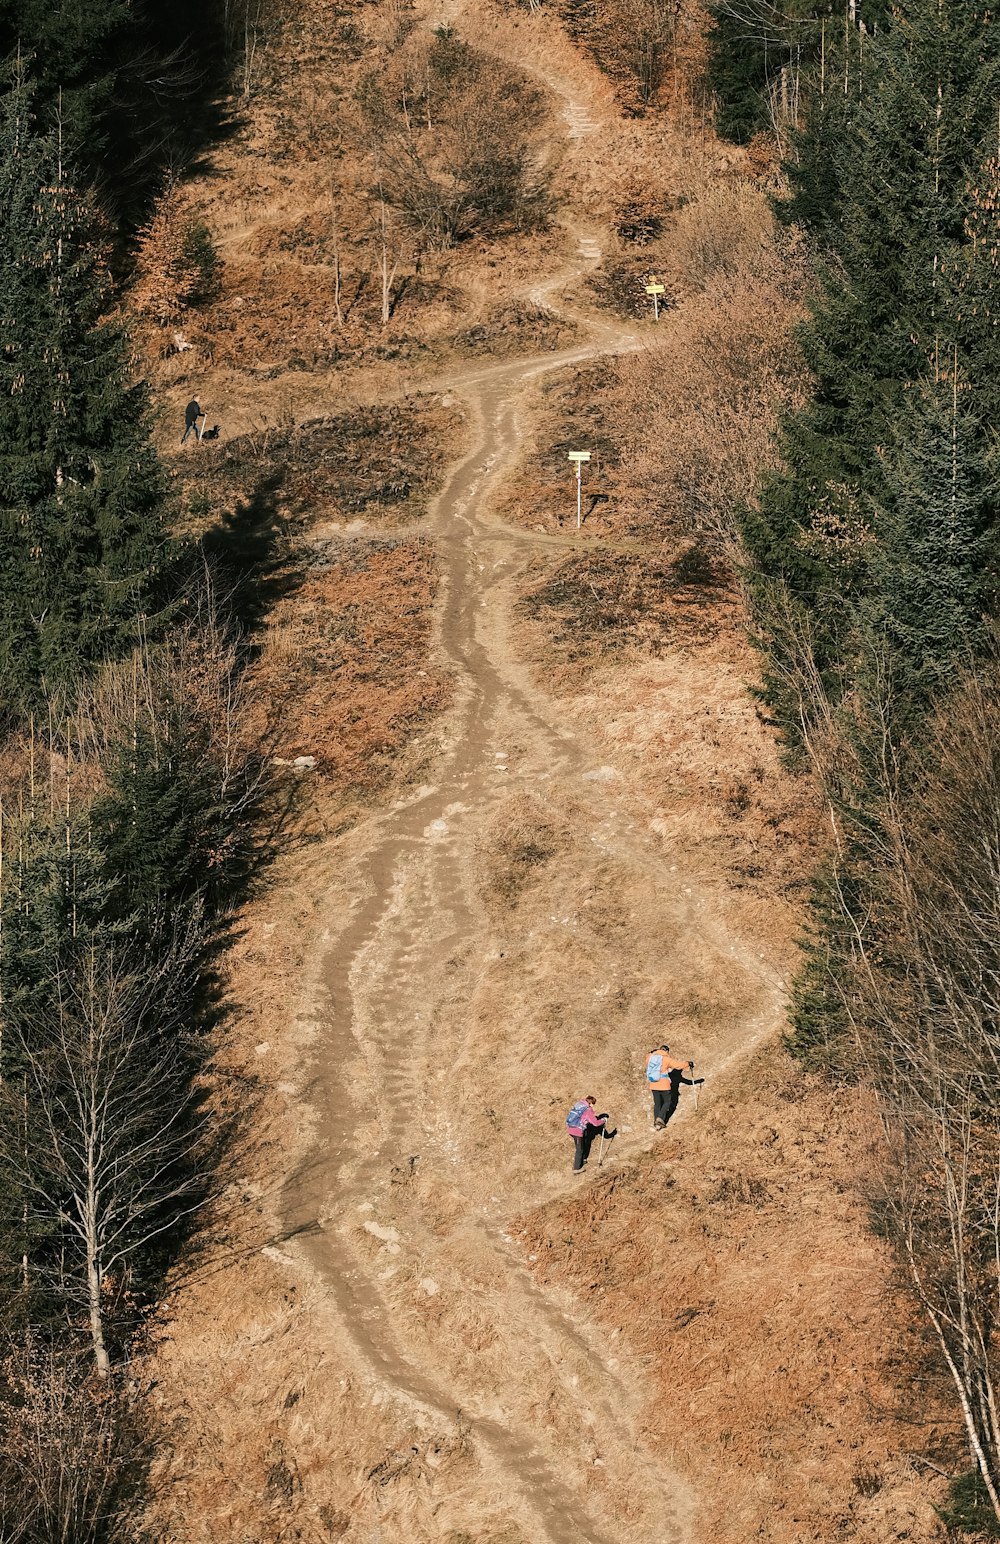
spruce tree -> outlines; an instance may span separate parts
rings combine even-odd
[[[965,242],[944,274],[950,292],[948,330],[956,340],[967,383],[973,384],[977,409],[984,424],[995,425],[1000,421],[1000,150],[994,145],[969,183],[964,217]]]
[[[185,919],[203,913],[213,919],[228,899],[242,870],[243,846],[237,835],[244,814],[229,806],[225,774],[211,753],[209,730],[178,703],[157,704],[156,719],[137,719],[111,753],[104,769],[109,789],[95,803],[93,814],[95,838],[102,850],[112,909],[149,943],[185,925]]]
[[[128,650],[141,632],[156,628],[169,592],[173,554],[164,523],[164,478],[149,438],[145,389],[131,380],[129,352],[120,326],[105,316],[111,299],[101,224],[91,198],[74,186],[57,131],[41,133],[31,116],[32,90],[21,71],[0,103],[0,202],[5,218],[0,240],[0,673],[7,710],[23,716],[66,689],[97,663]]]
[[[223,7],[205,5],[199,0],[171,0],[170,5],[115,0],[5,0],[0,5],[0,60],[17,55],[28,63],[38,87],[38,116],[47,127],[59,116],[69,152],[88,184],[99,185],[103,202],[132,229],[142,220],[150,193],[158,191],[164,166],[186,162],[218,121],[211,101],[221,80],[223,61]]]
[[[847,132],[834,149],[839,218],[823,227],[830,246],[821,271],[821,290],[801,340],[817,383],[811,403],[787,425],[783,440],[784,469],[764,486],[758,508],[746,517],[745,534],[761,598],[775,582],[813,619],[819,669],[830,682],[845,657],[850,616],[839,606],[841,573],[827,563],[813,536],[833,491],[844,486],[880,505],[885,502],[883,448],[895,441],[899,420],[907,412],[907,387],[926,375],[936,354],[958,344],[952,286],[967,242],[967,169],[994,123],[1000,84],[997,30],[990,16],[965,0],[942,6],[934,0],[912,0],[896,16],[890,32],[866,43],[860,103],[846,121]],[[821,113],[814,120],[827,148],[830,123]],[[779,712],[791,727],[791,705],[777,702]],[[815,199],[815,186],[803,183],[796,193]]]
[[[951,374],[914,388],[895,428],[893,444],[882,454],[882,497],[873,512],[866,592],[856,611],[858,629],[880,641],[893,662],[895,679],[894,708],[899,732],[914,712],[922,713],[982,646],[985,620],[996,601],[1000,480],[997,454],[976,416],[965,404],[953,361]]]

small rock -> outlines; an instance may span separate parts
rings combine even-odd
[[[316,758],[312,756],[304,755],[295,758],[291,764],[295,772],[310,771],[316,767]]]
[[[373,1220],[367,1220],[364,1224],[364,1229],[381,1241],[390,1244],[398,1244],[399,1234],[397,1230],[380,1224]]]

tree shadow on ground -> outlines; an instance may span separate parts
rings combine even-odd
[[[301,565],[293,561],[285,539],[278,501],[284,480],[283,470],[269,471],[232,513],[228,513],[202,537],[202,550],[235,623],[246,641],[249,655],[253,658],[259,650],[259,634],[267,614],[284,597],[300,586],[303,576]]]

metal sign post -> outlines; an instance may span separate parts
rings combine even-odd
[[[654,321],[658,322],[659,316],[660,296],[665,295],[665,286],[659,282],[656,276],[652,275],[650,278],[650,282],[645,285],[645,292],[652,298],[654,313]]]
[[[591,461],[591,451],[570,451],[567,458],[576,465],[577,518],[576,527],[581,529],[582,519],[582,492],[581,473],[582,463]]]

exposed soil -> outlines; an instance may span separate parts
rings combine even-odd
[[[164,1323],[154,1390],[174,1440],[161,1465],[157,1520],[175,1544],[340,1538],[421,1544],[736,1544],[736,1540],[930,1540],[941,1535],[929,1502],[940,1482],[908,1455],[947,1452],[953,1423],[897,1297],[888,1261],[851,1186],[874,1137],[869,1112],[803,1081],[778,1050],[806,873],[823,834],[813,790],[790,776],[749,690],[754,671],[737,590],[718,546],[678,527],[648,546],[623,492],[620,512],[559,525],[555,464],[548,496],[536,500],[525,480],[530,420],[550,376],[559,416],[581,380],[642,349],[650,333],[589,311],[583,284],[613,238],[567,221],[541,242],[516,302],[565,319],[557,348],[447,368],[425,397],[436,417],[429,476],[404,448],[357,474],[343,445],[379,447],[362,409],[268,442],[290,576],[261,619],[260,696],[286,716],[288,757],[314,755],[320,815],[310,841],[285,854],[247,915],[230,966],[239,1013],[219,1070],[259,1091],[255,1128],[229,1199],[230,1253],[210,1249]],[[430,6],[423,21],[473,27],[481,47],[531,60],[557,103],[567,182],[608,187],[622,144],[640,145],[601,78],[548,16],[499,20],[484,5]],[[644,1058],[665,1034],[707,1074],[664,1135],[651,1131]],[[619,1135],[575,1177],[563,1121],[570,1102],[593,1089]],[[378,413],[414,389],[409,366],[398,361]]]

